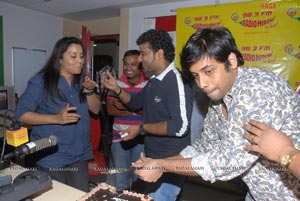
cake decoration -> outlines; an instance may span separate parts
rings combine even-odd
[[[78,201],[153,201],[153,199],[149,196],[144,194],[133,192],[126,190],[119,194],[116,192],[116,188],[112,186],[105,183],[101,183],[96,187],[89,192],[77,200]]]

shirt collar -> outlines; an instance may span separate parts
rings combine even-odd
[[[162,81],[166,74],[170,71],[176,68],[175,65],[175,63],[173,62],[171,63],[170,63],[168,67],[161,73],[157,76],[154,75],[150,77],[152,78],[150,79],[155,78],[159,80]]]
[[[59,83],[63,84],[67,86],[69,86],[69,85],[65,77],[60,75],[59,82]],[[76,87],[78,85],[75,81],[75,79],[74,76],[71,83],[71,87]]]

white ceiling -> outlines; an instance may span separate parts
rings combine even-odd
[[[171,2],[189,1],[187,0],[0,0],[2,1],[19,6],[34,10],[53,15],[67,18],[79,21],[89,20],[101,18],[114,17],[120,15],[120,8],[131,7],[136,7],[150,5],[159,4],[163,4]]]

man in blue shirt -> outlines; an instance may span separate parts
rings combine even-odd
[[[139,58],[142,62],[144,69],[153,73],[153,75],[150,79],[147,84],[141,92],[134,94],[128,93],[121,88],[113,77],[109,72],[101,78],[101,82],[109,89],[116,93],[122,102],[132,109],[138,109],[143,108],[144,114],[144,123],[139,125],[129,127],[123,132],[129,134],[122,140],[129,140],[134,138],[138,135],[145,135],[144,143],[145,145],[145,152],[148,157],[159,159],[179,154],[182,149],[190,143],[190,123],[192,107],[192,102],[193,98],[190,86],[184,83],[182,76],[173,63],[175,53],[175,49],[172,43],[172,39],[167,32],[160,30],[149,30],[141,35],[137,40],[141,54]],[[154,200],[165,201],[169,201],[176,200],[185,179],[185,176],[178,175],[166,172],[160,180],[155,183],[148,183],[149,194]]]

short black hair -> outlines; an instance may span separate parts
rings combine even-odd
[[[234,37],[228,29],[224,27],[219,26],[214,28],[206,28],[198,30],[193,34],[191,35],[189,39],[184,46],[180,55],[180,61],[183,72],[190,78],[193,78],[189,70],[191,66],[200,60],[206,57],[211,57],[220,62],[224,63],[226,69],[229,70],[230,62],[228,61],[228,57],[231,52],[235,53],[239,67],[244,64],[244,60],[241,53],[236,45]]]
[[[166,31],[162,30],[157,30],[151,29],[147,31],[140,35],[136,42],[138,46],[139,45],[140,45],[148,42],[151,46],[152,51],[155,52],[156,52],[160,49],[162,49],[164,52],[164,58],[171,63],[174,59],[175,55],[175,50],[174,46],[172,42],[172,38],[170,36]]]
[[[127,50],[124,54],[123,59],[127,56],[135,55],[139,56],[140,55],[140,51],[138,50]]]

